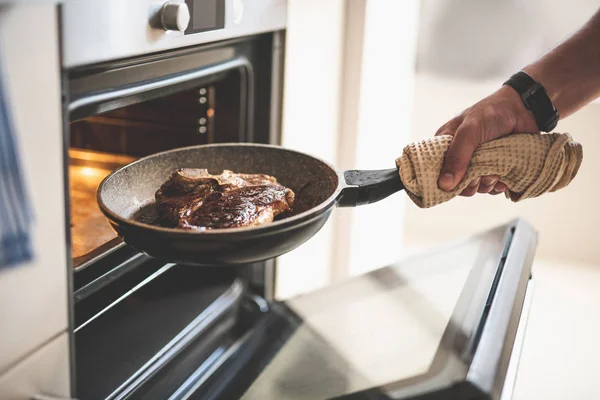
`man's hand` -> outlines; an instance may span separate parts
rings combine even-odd
[[[524,105],[518,93],[508,86],[503,86],[499,90],[470,107],[438,129],[435,135],[452,135],[453,139],[447,152],[438,183],[439,188],[446,191],[452,190],[464,177],[469,165],[472,154],[479,144],[493,140],[511,133],[524,133],[539,132],[534,116]],[[503,193],[507,187],[495,176],[486,176],[471,182],[469,186],[461,192],[461,196],[471,196],[478,192],[496,194]]]
[[[479,144],[516,132],[530,133],[539,131],[533,115],[524,105],[519,95],[510,87],[504,86],[496,92],[467,109],[463,113],[446,123],[437,131],[436,135],[451,134],[454,138],[447,152],[438,183],[440,189],[448,191],[453,189],[464,177],[473,152]],[[552,102],[558,111],[562,120],[600,96],[600,53],[597,48],[600,38],[600,7],[592,18],[581,28],[565,41],[535,62],[522,69],[535,80],[544,86]],[[477,192],[484,193],[503,193],[507,187],[498,181],[498,177],[488,176],[471,183],[461,194],[471,196]]]

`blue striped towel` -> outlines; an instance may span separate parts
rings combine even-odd
[[[19,163],[14,131],[11,119],[9,101],[3,80],[5,76],[0,65],[0,268],[16,265],[32,259],[32,249],[30,235],[30,228],[32,220],[32,214]]]

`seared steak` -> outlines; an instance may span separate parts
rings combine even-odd
[[[176,170],[155,194],[159,216],[163,224],[186,229],[202,230],[254,226],[272,222],[276,216],[290,210],[294,202],[294,194],[292,190],[279,184],[274,177],[261,174],[241,174],[226,170],[220,175],[210,175],[206,169],[183,168]]]

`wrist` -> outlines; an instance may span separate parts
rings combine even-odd
[[[537,131],[537,123],[535,119],[535,115],[523,104],[523,100],[517,91],[509,86],[503,86],[500,90],[505,92],[505,98],[510,99],[510,103],[512,106],[513,114],[516,116],[518,125],[523,125],[528,126]]]
[[[534,115],[524,104],[519,94],[510,86],[503,86],[498,89],[498,93],[505,99],[510,106],[511,113],[515,118],[513,131],[534,132],[538,131],[537,123]]]

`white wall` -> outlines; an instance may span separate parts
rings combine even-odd
[[[314,155],[335,164],[337,154],[337,143],[339,131],[339,108],[343,26],[345,12],[343,0],[289,0],[288,5],[288,18],[284,80],[282,145],[287,147]],[[301,247],[279,258],[277,262],[276,297],[285,298],[327,284],[330,277],[330,261],[332,257],[333,225],[328,223],[321,231]]]
[[[283,145],[315,155],[331,162],[341,169],[372,169],[395,168],[394,161],[409,138],[419,0],[392,2],[385,0],[290,0],[288,4],[288,21],[284,83]],[[390,263],[401,257],[403,211],[405,200],[401,194],[380,203],[355,209],[337,209],[322,231],[298,249],[278,259],[277,297],[282,298],[323,286],[333,281]]]
[[[568,2],[560,0],[421,0],[421,8],[419,28],[418,63],[419,72],[433,73],[439,76],[458,77],[468,80],[477,80],[493,78],[504,78],[550,49],[581,26],[598,8],[598,0],[580,0]]]
[[[419,8],[419,0],[391,2],[380,0],[365,1],[348,1],[348,10],[344,88],[342,111],[342,131],[340,137],[339,167],[346,169],[380,169],[395,168],[395,161],[410,138],[414,76]],[[402,257],[402,228],[406,198],[401,194],[397,194],[375,204],[337,211],[337,256],[334,260],[335,279],[341,279],[387,265]]]

